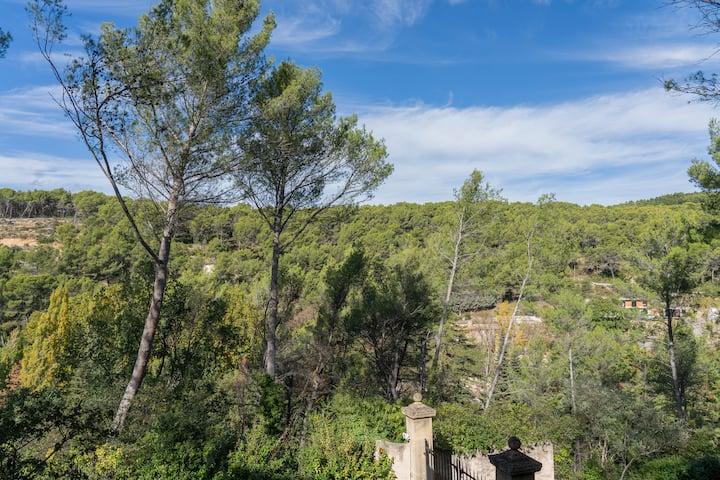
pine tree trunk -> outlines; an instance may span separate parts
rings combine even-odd
[[[446,292],[443,302],[443,308],[437,332],[435,336],[435,347],[431,369],[434,371],[438,367],[441,348],[442,338],[444,334],[444,329],[449,313],[449,307],[452,295],[454,284],[459,262],[460,251],[463,238],[464,222],[463,216],[461,216],[454,248],[454,253],[448,280]]]
[[[670,307],[670,302],[668,298],[666,301],[666,316],[668,340],[668,347],[669,361],[672,379],[674,399],[675,400],[676,408],[679,418],[684,419],[685,415],[684,396],[680,384],[679,376],[677,367],[675,346],[674,343],[674,334],[672,322],[673,312]]]
[[[279,230],[276,229],[273,239],[271,274],[269,289],[268,314],[266,320],[266,348],[264,356],[265,368],[266,374],[274,378],[276,375],[276,332],[278,324],[279,292],[279,263],[281,254],[280,235]]]
[[[508,326],[504,335],[495,370],[489,386],[484,405],[484,412],[488,410],[492,400],[501,373],[511,334],[518,310],[524,296],[525,289],[532,270],[532,259],[528,253],[529,260],[526,272],[521,285],[517,301],[508,323]],[[529,241],[528,242],[528,252],[530,252]]]
[[[399,353],[396,353],[391,369],[390,374],[387,379],[388,399],[393,402],[397,401],[399,398],[397,387],[398,384],[400,367]]]
[[[169,202],[165,226],[158,253],[155,269],[153,292],[140,343],[130,380],[125,390],[112,424],[112,430],[117,433],[122,431],[131,405],[146,376],[148,364],[159,320],[168,278],[168,264],[170,256],[170,250],[176,221],[177,199],[173,198]]]
[[[574,368],[573,359],[572,348],[570,348],[568,354],[569,366],[570,382],[571,404],[571,409],[573,414],[575,414],[577,409],[576,405],[575,384]]]
[[[424,336],[420,342],[420,346],[418,360],[418,372],[420,391],[424,394],[427,390],[427,364],[428,336]]]

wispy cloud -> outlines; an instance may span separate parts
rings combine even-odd
[[[332,17],[327,17],[319,21],[316,19],[310,19],[306,17],[291,17],[287,18],[278,18],[277,23],[277,27],[273,34],[273,42],[277,45],[295,47],[310,43],[336,35],[340,30],[340,20]]]
[[[366,2],[354,2],[346,0],[326,0],[282,1],[275,0],[268,3],[270,9],[277,9],[278,26],[273,38],[273,45],[283,50],[298,52],[324,54],[351,54],[384,51],[391,46],[400,29],[414,25],[422,20],[427,14],[434,0],[370,0]]]
[[[503,107],[487,106],[460,108],[423,105],[399,106],[374,106],[342,105],[343,110],[355,110],[376,135],[385,138],[396,171],[377,194],[376,202],[446,200],[472,169],[481,169],[514,200],[532,200],[540,193],[552,191],[562,200],[584,203],[612,203],[690,189],[685,172],[690,159],[705,155],[707,122],[714,112],[709,105],[687,103],[686,99],[666,94],[659,88],[607,95],[554,104]],[[20,188],[106,189],[105,182],[91,160],[68,158],[31,152],[26,150],[0,154],[0,166],[4,184]],[[72,130],[52,108],[48,95],[49,86],[0,94],[0,130],[7,133],[17,132],[33,136],[37,144],[49,144],[54,137],[72,137]]]
[[[601,51],[591,51],[573,54],[566,54],[569,59],[605,62],[618,64],[626,68],[662,70],[690,67],[700,67],[704,65],[720,63],[717,46],[708,44],[674,43],[661,43],[652,45],[612,48]]]
[[[75,134],[69,122],[65,120],[58,106],[54,103],[53,98],[60,98],[61,94],[60,88],[56,86],[39,86],[13,90],[0,93],[0,129],[5,135],[39,137],[67,137]]]
[[[412,25],[424,17],[430,6],[433,0],[372,0],[371,7],[377,18],[382,25],[390,26],[394,26],[398,24],[407,25]]]
[[[27,51],[23,52],[17,52],[16,57],[21,63],[33,66],[38,66],[47,67],[47,62],[46,60],[39,51]],[[50,56],[53,62],[59,67],[63,67],[72,61],[73,58],[83,57],[84,52],[77,50],[72,51],[56,52],[51,53]]]
[[[2,177],[3,185],[19,189],[42,189],[63,188],[74,191],[89,189],[107,191],[107,184],[100,171],[91,160],[70,158],[39,154],[34,152],[14,152],[0,155],[0,168],[3,173]]]
[[[393,202],[403,200],[440,200],[449,198],[453,188],[474,168],[482,169],[514,199],[531,199],[544,191],[555,191],[561,199],[585,203],[608,203],[689,188],[684,172],[691,157],[704,155],[706,143],[706,124],[713,112],[708,105],[688,104],[685,99],[671,96],[657,89],[595,97],[555,105],[500,107],[445,108],[426,106],[365,108],[360,116],[376,134],[386,139],[396,171],[376,197],[378,202]]]
[[[600,62],[611,64],[630,70],[649,70],[662,71],[703,67],[720,63],[718,44],[701,29],[697,28],[699,20],[695,9],[675,7],[668,3],[659,3],[656,8],[637,14],[620,17],[615,24],[608,25],[602,34],[590,40],[589,44],[581,45],[556,53],[552,56],[562,60]]]

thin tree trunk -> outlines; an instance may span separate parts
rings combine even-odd
[[[676,355],[674,341],[674,335],[672,321],[673,313],[670,307],[669,297],[666,301],[666,316],[668,340],[668,347],[669,361],[673,386],[673,392],[678,415],[681,419],[685,419],[685,410],[683,394],[681,389],[676,360]]]
[[[400,371],[404,362],[408,346],[407,340],[401,350],[394,353],[390,374],[388,377],[388,389],[389,399],[394,402],[399,399],[398,389],[398,385],[400,377]]]
[[[306,440],[308,425],[308,419],[310,414],[314,408],[320,396],[321,372],[321,366],[319,365],[314,370],[311,375],[311,392],[305,407],[300,436],[300,446],[304,445]]]
[[[153,288],[153,292],[140,343],[130,380],[125,390],[115,415],[112,425],[112,430],[117,433],[122,431],[133,400],[142,384],[147,372],[147,368],[159,320],[168,278],[168,264],[170,256],[170,250],[176,221],[177,199],[173,198],[169,201],[166,222],[155,265],[155,272]]]
[[[577,411],[576,402],[575,390],[574,371],[573,358],[572,351],[571,347],[568,354],[569,364],[570,383],[571,403],[571,410],[574,415]]]
[[[399,358],[399,353],[395,353],[395,357],[388,380],[388,395],[390,400],[394,402],[398,400],[397,384],[398,382],[400,365]]]
[[[527,282],[529,279],[532,268],[532,259],[530,247],[531,245],[532,232],[528,239],[527,248],[528,262],[526,272],[521,285],[517,301],[507,327],[492,380],[489,386],[484,406],[484,411],[487,411],[492,400],[502,368],[508,346],[513,325],[520,305],[523,298]]]
[[[449,313],[449,307],[452,295],[456,275],[459,263],[460,252],[463,238],[464,223],[464,215],[461,215],[455,244],[453,258],[449,275],[446,292],[443,302],[442,316],[435,336],[435,348],[431,367],[433,371],[438,367],[441,348],[441,344],[445,326]]]
[[[574,416],[577,412],[576,396],[575,387],[575,379],[574,364],[572,348],[569,348],[568,354],[570,387],[571,407],[571,411]],[[573,471],[579,471],[581,462],[580,451],[581,446],[579,439],[576,438],[573,442]]]
[[[271,276],[269,288],[268,314],[266,318],[266,348],[264,357],[266,374],[274,378],[276,375],[276,332],[278,324],[279,292],[279,263],[281,255],[280,233],[277,227],[273,239],[271,272]],[[276,219],[276,225],[279,221]]]
[[[625,465],[621,473],[621,475],[619,478],[619,480],[624,480],[626,474],[630,467],[633,463],[635,459],[633,458]]]
[[[427,363],[428,337],[426,334],[421,341],[420,345],[420,349],[418,361],[418,367],[420,390],[423,394],[427,391],[427,369],[426,367]]]

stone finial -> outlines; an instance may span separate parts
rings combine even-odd
[[[436,416],[436,410],[422,403],[422,398],[421,394],[417,393],[413,396],[414,402],[407,406],[402,408],[402,411],[405,416],[410,419],[416,419],[431,418]]]
[[[495,466],[498,479],[533,478],[535,473],[541,470],[543,464],[519,451],[522,442],[515,436],[509,438],[508,445],[510,449],[501,453],[489,456],[490,463]]]

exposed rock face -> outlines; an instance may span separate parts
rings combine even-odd
[[[536,325],[541,324],[543,323],[543,319],[541,317],[532,315],[525,315],[523,316],[516,316],[516,323],[519,324],[523,324]]]
[[[720,329],[720,308],[716,307],[710,307],[698,309],[694,316],[690,315],[685,316],[686,320],[691,327],[694,335],[699,336],[717,333]]]

